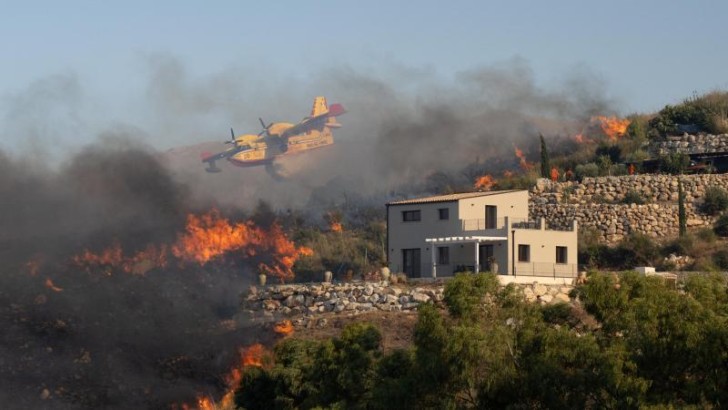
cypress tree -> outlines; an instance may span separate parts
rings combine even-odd
[[[684,191],[682,185],[681,179],[678,178],[678,198],[679,236],[681,237],[686,235],[687,231],[686,213],[685,204],[685,198]]]
[[[551,169],[549,155],[545,142],[543,135],[539,133],[540,141],[540,146],[541,166],[540,171],[541,169],[541,178],[550,178],[550,171]]]

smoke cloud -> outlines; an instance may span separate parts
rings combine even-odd
[[[247,322],[237,316],[237,297],[247,284],[244,266],[154,270],[143,276],[81,271],[68,263],[68,258],[85,248],[100,249],[117,240],[129,252],[174,238],[188,212],[216,206],[248,210],[264,199],[276,209],[294,208],[319,216],[328,207],[346,204],[381,206],[389,197],[436,191],[439,179],[461,179],[468,186],[473,180],[464,170],[475,162],[485,170],[517,169],[516,145],[536,160],[539,131],[550,137],[577,131],[591,114],[612,114],[614,102],[607,97],[603,82],[586,69],[569,73],[559,87],[540,88],[527,62],[520,59],[470,70],[448,80],[431,71],[391,65],[371,68],[334,67],[298,80],[248,67],[232,67],[210,76],[194,76],[181,61],[167,55],[145,56],[148,82],[130,101],[118,105],[96,100],[73,73],[47,77],[3,98],[0,108],[0,327],[0,402],[12,408],[168,408],[169,403],[220,391],[224,384],[220,378],[234,358],[235,348],[265,336],[250,331]],[[230,126],[239,134],[259,132],[258,116],[270,121],[296,122],[309,113],[314,95],[344,104],[348,111],[331,147],[281,159],[275,165],[275,178],[263,168],[239,169],[222,163],[223,174],[206,174],[198,156],[204,151],[224,150]],[[108,107],[128,107],[128,111],[106,112]]]

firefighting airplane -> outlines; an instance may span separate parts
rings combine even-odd
[[[343,106],[337,103],[328,106],[325,97],[320,96],[315,98],[310,116],[295,124],[279,122],[266,125],[262,118],[259,119],[264,130],[257,134],[247,134],[236,137],[231,127],[231,139],[225,143],[234,145],[222,152],[216,154],[202,153],[202,162],[207,164],[206,171],[216,173],[222,170],[216,166],[215,161],[225,159],[234,165],[242,167],[248,167],[262,165],[270,166],[276,157],[297,153],[334,144],[332,129],[342,127],[335,119],[346,112]]]

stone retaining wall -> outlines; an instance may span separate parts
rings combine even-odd
[[[277,285],[260,288],[252,287],[243,302],[244,309],[255,313],[272,316],[316,315],[330,313],[349,313],[353,314],[370,311],[414,311],[422,303],[431,302],[442,305],[444,285],[411,286],[403,285],[390,285],[385,282],[371,283],[361,282],[334,284],[327,283],[311,284]],[[517,285],[523,292],[527,301],[544,303],[569,302],[569,293],[573,286],[561,285],[532,284]]]
[[[591,229],[599,234],[601,240],[607,243],[615,243],[631,232],[637,232],[656,237],[676,235],[678,231],[678,177],[671,175],[636,175],[630,176],[586,178],[580,183],[573,181],[555,183],[546,179],[540,179],[530,193],[530,214],[533,219],[544,217],[552,228],[567,228],[573,219],[577,220],[580,229]],[[682,183],[686,198],[687,227],[711,227],[716,218],[701,213],[700,209],[706,189],[714,186],[728,190],[728,174],[681,175]],[[620,203],[631,190],[639,193],[647,204],[641,205]]]
[[[649,150],[656,156],[664,155],[676,152],[689,154],[723,152],[728,152],[728,134],[713,135],[709,134],[705,134],[693,135],[685,134],[681,136],[667,137],[664,141],[651,142]]]

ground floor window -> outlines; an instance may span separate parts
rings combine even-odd
[[[563,246],[556,246],[556,263],[566,264],[567,262],[567,247]]]
[[[521,262],[529,262],[530,260],[530,245],[518,245],[518,261]]]

